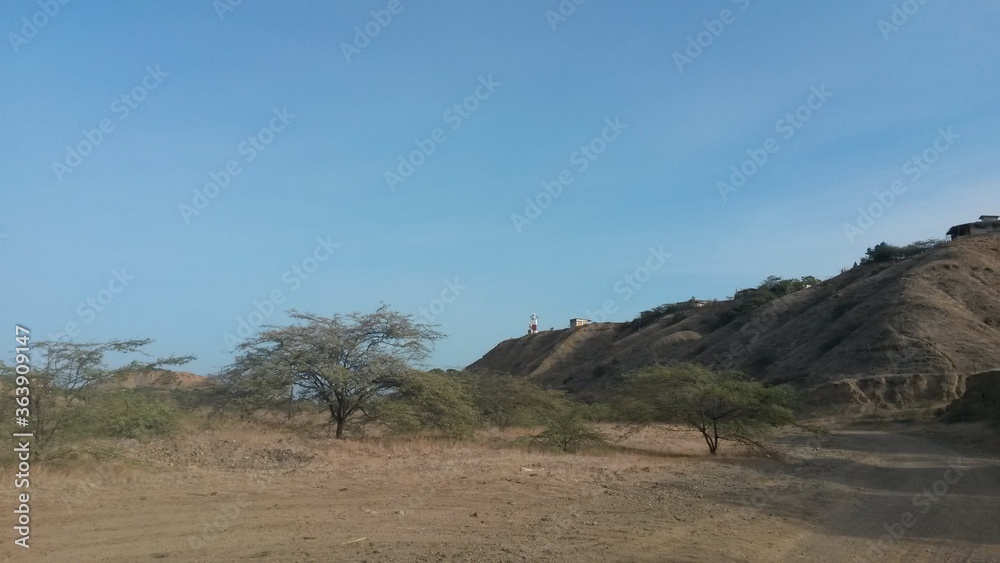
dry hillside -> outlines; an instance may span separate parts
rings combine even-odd
[[[593,398],[613,387],[622,372],[659,362],[692,361],[738,369],[770,383],[789,382],[809,391],[807,396],[816,404],[854,405],[862,410],[881,406],[950,401],[963,394],[966,376],[1000,365],[1000,236],[961,239],[898,263],[861,265],[812,287],[790,294],[748,314],[729,320],[732,300],[663,317],[644,327],[637,322],[592,324],[581,328],[549,331],[504,341],[471,366],[470,370],[504,372],[525,376]]]
[[[972,375],[967,378],[965,393],[958,399],[949,404],[944,414],[944,419],[953,422],[982,421],[1000,422],[1000,369]]]
[[[166,370],[154,370],[150,371],[141,371],[129,372],[118,375],[111,381],[106,384],[107,387],[122,388],[149,387],[167,389],[206,389],[214,387],[217,382],[213,379],[191,373]]]

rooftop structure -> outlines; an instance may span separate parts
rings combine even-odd
[[[950,237],[950,240],[954,240],[959,237],[968,236],[975,236],[1000,233],[1000,216],[996,215],[983,215],[975,222],[952,226],[946,234]]]

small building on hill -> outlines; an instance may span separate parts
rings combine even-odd
[[[981,215],[978,221],[970,223],[962,224],[951,227],[946,234],[950,237],[950,240],[954,240],[959,237],[968,236],[976,236],[980,235],[1000,233],[1000,216],[994,215]]]
[[[574,328],[587,325],[591,322],[590,320],[581,318],[571,318],[570,321],[570,328]]]

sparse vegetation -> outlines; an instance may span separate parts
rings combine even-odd
[[[544,429],[541,433],[526,437],[523,441],[540,444],[547,448],[566,453],[574,452],[583,447],[601,445],[607,443],[604,435],[590,424],[585,415],[585,410],[570,404],[556,410],[546,417]]]
[[[627,375],[619,399],[619,411],[626,421],[641,425],[653,423],[681,423],[701,432],[711,454],[717,454],[721,441],[733,441],[756,449],[766,449],[766,438],[772,429],[794,422],[791,392],[779,387],[770,387],[731,371],[716,371],[694,364],[679,364],[671,366],[652,366]]]
[[[635,321],[641,326],[646,326],[667,315],[674,315],[674,319],[677,323],[687,317],[689,311],[697,307],[699,302],[694,296],[690,300],[681,302],[671,303],[660,305],[650,310],[642,311]]]
[[[469,388],[482,423],[493,426],[502,432],[511,427],[517,426],[524,427],[540,424],[553,410],[566,404],[567,400],[563,393],[544,389],[528,379],[501,374],[468,374],[462,376]]]
[[[946,241],[938,239],[929,239],[922,241],[918,241],[905,246],[897,246],[888,244],[883,242],[873,247],[867,249],[865,255],[860,261],[861,264],[898,262],[923,253],[927,251],[945,245]]]
[[[720,320],[723,325],[741,317],[745,317],[750,313],[777,299],[820,283],[819,279],[813,276],[805,276],[801,278],[781,278],[777,276],[769,276],[756,287],[737,291],[733,299],[733,305],[728,311],[721,315]]]
[[[412,317],[392,311],[385,304],[372,314],[355,313],[328,317],[292,311],[289,316],[303,323],[287,327],[271,327],[240,345],[241,355],[224,371],[223,380],[235,399],[245,408],[255,408],[285,394],[293,393],[304,399],[316,401],[327,409],[337,438],[343,438],[348,422],[367,423],[376,421],[381,412],[380,405],[390,394],[401,392],[407,375],[412,373],[411,363],[425,359],[429,353],[431,344],[444,336],[427,325],[415,322]]]
[[[399,390],[377,406],[381,411],[380,422],[393,431],[399,433],[411,433],[423,430],[435,430],[452,439],[463,439],[471,437],[479,426],[479,418],[472,396],[466,386],[455,376],[437,373],[423,372],[412,372],[403,377]]]
[[[78,435],[117,438],[145,439],[156,436],[170,435],[180,427],[181,414],[165,392],[146,389],[115,389],[98,394],[84,405],[78,405],[71,413],[74,419],[73,434]]]
[[[59,442],[65,436],[79,433],[88,425],[80,423],[85,420],[92,422],[90,429],[109,435],[160,433],[169,431],[171,418],[167,411],[150,407],[149,402],[129,403],[126,398],[116,399],[108,398],[113,391],[104,387],[121,374],[158,369],[164,366],[179,365],[194,360],[193,356],[157,358],[150,361],[134,361],[118,369],[109,369],[105,363],[105,356],[109,354],[140,355],[148,356],[143,349],[153,341],[144,340],[113,340],[105,342],[76,343],[61,341],[43,341],[34,343],[33,369],[31,379],[30,410],[31,430],[34,434],[34,447],[43,456],[54,457],[62,454],[69,447]],[[16,374],[7,366],[3,366],[5,386],[9,388]]]

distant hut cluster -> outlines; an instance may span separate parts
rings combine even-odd
[[[583,318],[571,318],[569,324],[569,328],[573,329],[591,324],[591,320]],[[528,328],[528,333],[529,335],[538,333],[538,315],[533,313],[530,317]],[[554,330],[554,328],[550,328],[550,330]]]
[[[975,236],[1000,233],[1000,216],[996,215],[983,215],[975,222],[962,224],[951,227],[947,233],[951,240],[961,237]]]
[[[978,236],[992,234],[1000,234],[1000,215],[981,215],[977,221],[953,226],[948,230],[947,235],[952,240],[961,237]],[[704,300],[700,300],[693,298],[689,301],[674,304],[670,306],[676,308],[680,306],[699,308],[704,307],[710,303]],[[591,320],[583,318],[571,318],[569,322],[569,328],[573,329],[592,324]],[[531,314],[528,334],[534,334],[538,333],[538,318],[537,314]],[[742,297],[747,296],[758,290],[756,287],[737,290],[732,299],[737,300]],[[805,284],[803,289],[810,288],[812,284]]]

